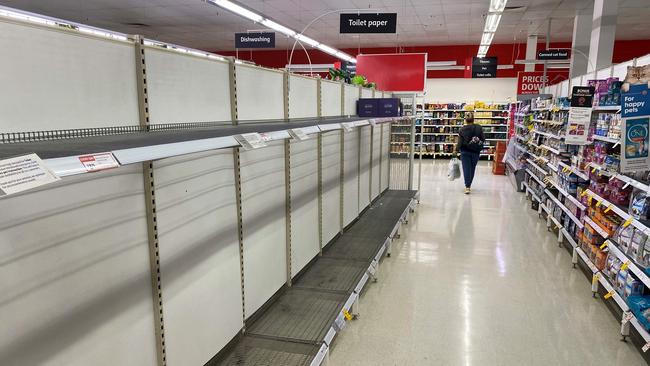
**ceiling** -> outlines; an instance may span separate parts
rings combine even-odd
[[[398,34],[364,35],[339,35],[337,12],[327,15],[315,22],[305,33],[319,41],[338,48],[408,46],[413,45],[476,44],[480,42],[489,0],[242,0],[240,3],[296,30],[301,30],[312,20],[329,11],[341,9],[368,9],[398,13]],[[234,46],[234,33],[262,29],[259,25],[199,0],[0,0],[0,4],[20,9],[129,34],[140,34],[153,39],[205,50],[232,50]],[[508,0],[507,7],[512,8],[504,13],[493,43],[509,43],[525,41],[527,34],[545,35],[549,18],[551,18],[551,41],[571,41],[575,11],[587,8],[594,0]],[[619,0],[619,13],[616,39],[650,39],[650,0]],[[289,40],[278,36],[276,48],[289,48]]]

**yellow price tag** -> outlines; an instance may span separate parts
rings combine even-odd
[[[569,168],[565,166],[563,169],[563,173],[566,173],[569,169]]]
[[[607,247],[609,243],[608,241],[607,241],[603,243],[600,247],[601,250]]]
[[[584,197],[587,193],[587,192],[585,189],[584,192],[583,190],[580,196],[580,197]]]
[[[610,291],[606,294],[604,295],[604,299],[608,299],[610,298],[614,295],[614,291],[612,291],[614,290]]]
[[[596,206],[596,207],[600,207],[601,203],[602,205],[602,199],[601,201],[597,201]]]
[[[629,226],[632,222],[633,219],[631,217],[629,218],[623,223],[623,227],[625,228]]]
[[[605,213],[609,212],[612,208],[613,206],[613,204],[610,204],[604,212]]]
[[[594,197],[590,195],[588,198],[588,202],[590,206],[591,205],[593,198]]]
[[[600,278],[600,274],[595,274],[592,278],[592,284],[596,284],[594,283],[598,282],[599,278]]]
[[[592,168],[591,173],[594,173],[596,170],[596,168]]]
[[[629,266],[630,262],[628,261],[626,262],[621,266],[621,270],[627,270],[627,269]]]
[[[352,320],[352,316],[348,311],[344,309],[343,312],[344,316],[347,321],[351,321]]]

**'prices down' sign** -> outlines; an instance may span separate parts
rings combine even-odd
[[[548,75],[545,77],[543,72],[518,72],[517,90],[517,94],[522,95],[539,94],[541,90],[548,82]]]

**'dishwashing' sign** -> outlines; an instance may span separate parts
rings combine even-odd
[[[650,144],[650,97],[647,83],[643,85],[633,85],[628,93],[623,94],[621,102],[622,129],[623,135],[623,144],[621,154],[621,172],[645,171],[650,169],[650,156],[649,152]]]

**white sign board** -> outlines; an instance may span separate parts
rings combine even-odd
[[[571,107],[569,111],[569,115],[567,128],[565,136],[565,140],[566,144],[582,145],[587,144],[587,136],[591,119],[592,108],[580,107]]]
[[[245,150],[250,150],[267,146],[266,142],[259,133],[248,133],[244,134],[235,136],[235,138]]]
[[[40,158],[35,154],[28,155],[5,159],[0,161],[0,196],[14,194],[58,181],[61,179],[48,169]]]
[[[100,153],[88,155],[80,156],[78,157],[87,172],[95,172],[119,167],[120,165],[115,158],[111,152],[107,152],[105,153]]]

